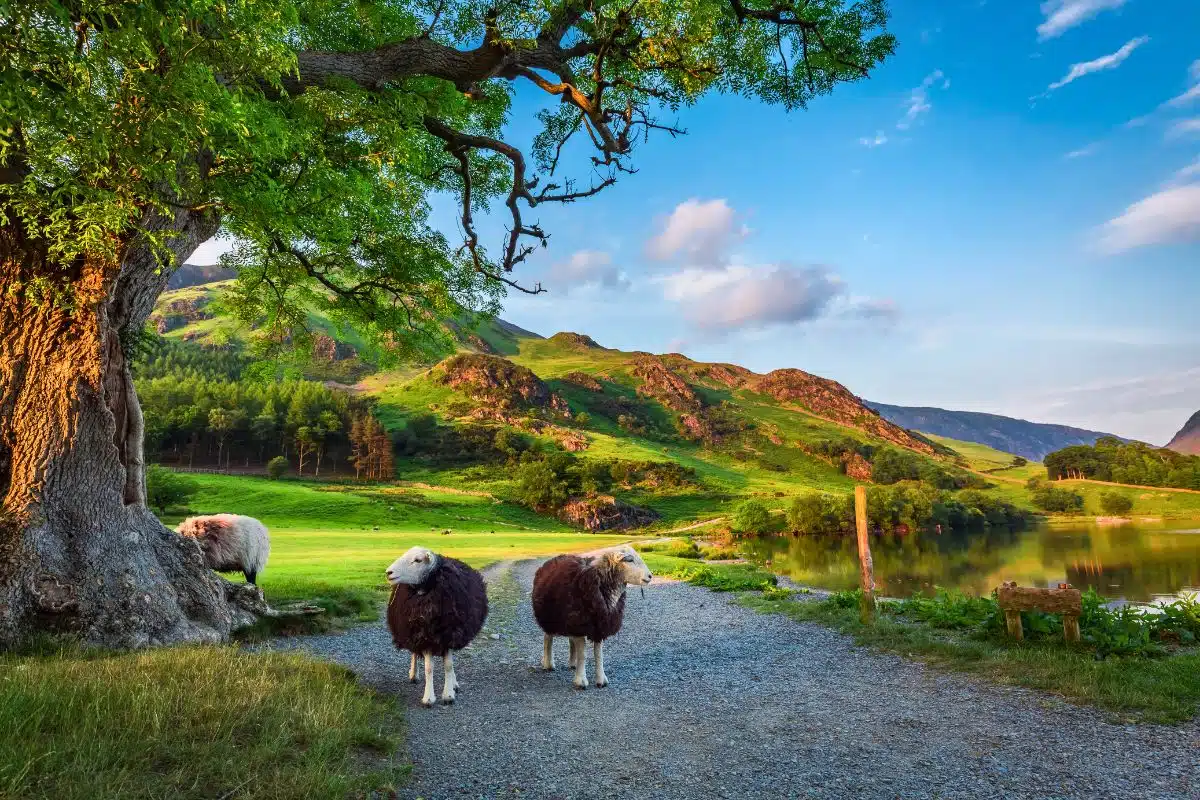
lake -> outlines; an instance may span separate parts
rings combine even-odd
[[[956,589],[975,595],[986,595],[1006,580],[1016,580],[1020,585],[1044,587],[1067,582],[1080,589],[1091,587],[1106,597],[1141,602],[1168,599],[1183,591],[1200,592],[1200,521],[1129,524],[1055,523],[1018,531],[1003,529],[969,532],[943,532],[921,531],[909,534],[872,536],[871,545],[878,594],[897,597],[932,593],[935,586]],[[838,537],[779,537],[748,542],[749,557],[804,585],[833,590],[854,589],[859,585],[856,539],[853,535]]]

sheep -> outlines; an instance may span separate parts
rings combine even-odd
[[[488,613],[488,603],[485,583],[479,573],[461,561],[435,553],[423,547],[413,547],[389,566],[385,574],[392,589],[387,611],[387,620],[396,648],[411,650],[409,680],[416,683],[416,666],[418,653],[424,657],[425,686],[421,704],[428,708],[435,704],[433,656],[443,657],[444,681],[441,703],[454,704],[459,686],[454,668],[453,653],[469,644],[481,630]]]
[[[247,516],[231,514],[217,514],[213,515],[190,517],[184,520],[176,529],[179,534],[196,539],[202,549],[207,565],[217,572],[242,571],[248,584],[255,585],[258,575],[267,563],[270,547],[268,529],[258,520]]]
[[[570,637],[569,665],[575,672],[573,683],[577,689],[587,689],[587,684],[585,639],[593,642],[597,689],[608,685],[603,663],[603,641],[619,632],[623,619],[627,585],[647,585],[653,576],[641,557],[631,546],[623,545],[591,556],[560,555],[545,562],[535,574],[531,598],[535,618],[544,632],[542,668],[548,671],[554,670],[552,646],[554,636]]]

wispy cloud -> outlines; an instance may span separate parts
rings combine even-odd
[[[1045,18],[1038,28],[1039,38],[1043,40],[1056,37],[1096,16],[1106,10],[1117,9],[1123,6],[1128,0],[1047,0],[1041,4],[1041,10]]]
[[[591,286],[620,291],[627,290],[631,285],[629,280],[612,263],[612,259],[609,253],[601,251],[582,250],[576,252],[566,261],[552,264],[548,281],[568,292],[572,289]]]
[[[1173,186],[1190,182],[1195,178],[1200,178],[1200,155],[1192,163],[1181,168],[1174,174],[1168,182],[1166,186]]]
[[[1064,158],[1069,159],[1075,159],[1090,156],[1094,154],[1098,151],[1100,146],[1099,143],[1093,143],[1069,152],[1064,155]]]
[[[691,266],[720,267],[727,263],[731,244],[748,233],[748,228],[738,223],[733,210],[724,199],[705,201],[693,198],[678,205],[663,222],[660,230],[646,245],[646,253],[655,260],[668,261],[679,258],[686,259]]]
[[[1191,135],[1200,134],[1200,117],[1180,120],[1172,124],[1168,129],[1166,133],[1166,138],[1171,139],[1180,138]]]
[[[944,90],[949,88],[950,82],[944,75],[942,71],[938,69],[926,76],[920,85],[911,90],[907,109],[903,118],[895,125],[898,130],[905,130],[909,128],[923,115],[929,112],[932,108],[929,96],[930,89],[936,87]]]
[[[1200,241],[1200,182],[1167,187],[1129,206],[1124,213],[1104,225],[1099,242],[1101,249],[1109,253],[1118,253],[1139,247],[1158,244]]]
[[[872,148],[878,147],[888,142],[888,138],[883,131],[878,131],[874,137],[861,137],[859,140],[860,144],[867,147]]]
[[[1077,63],[1072,65],[1066,76],[1050,85],[1047,91],[1054,91],[1092,73],[1114,69],[1118,67],[1139,47],[1149,41],[1149,37],[1142,36],[1131,40],[1115,52],[1086,62]]]

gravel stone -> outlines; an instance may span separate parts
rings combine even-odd
[[[373,688],[399,694],[406,708],[412,779],[399,793],[411,798],[590,798],[632,794],[654,798],[1200,798],[1200,722],[1176,726],[1113,724],[1105,713],[1032,691],[993,685],[854,646],[851,639],[823,627],[755,613],[703,588],[658,580],[641,595],[630,590],[623,631],[604,645],[608,688],[573,690],[565,640],[556,640],[556,672],[540,671],[541,638],[527,598],[538,561],[499,564],[486,571],[492,608],[484,634],[455,658],[461,688],[455,706],[420,708],[421,685],[407,683],[408,653],[396,651],[382,622],[334,635],[275,640],[269,648],[302,650],[343,663]],[[589,681],[595,680],[589,647]]]

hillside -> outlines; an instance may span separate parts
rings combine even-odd
[[[1166,447],[1176,452],[1188,455],[1200,455],[1200,411],[1196,411],[1188,420],[1180,430],[1171,440]]]
[[[902,427],[953,439],[978,443],[1034,461],[1041,461],[1048,453],[1073,445],[1091,445],[1100,437],[1113,435],[1068,426],[1034,422],[997,415],[976,412],[956,411],[930,407],[905,407],[867,401],[867,405],[878,412],[882,417]]]

